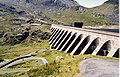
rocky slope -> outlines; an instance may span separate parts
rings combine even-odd
[[[28,8],[26,9],[33,10],[33,8],[36,8],[34,10],[45,10],[43,9],[48,10],[53,10],[62,9],[66,9],[71,8],[78,9],[80,5],[75,1],[73,0],[5,0],[7,1],[0,0],[0,2],[4,3],[7,4],[5,3],[10,4],[15,7],[16,5],[17,7],[15,8],[19,9]]]
[[[111,22],[113,22],[113,23],[119,23],[119,1],[118,0],[108,0],[106,3],[113,5],[114,6],[113,9],[111,9],[111,11],[106,12],[107,14],[112,13],[110,15],[107,15],[107,17],[106,17],[107,19],[110,20]],[[108,9],[110,9],[110,7]],[[112,7],[111,7],[112,8]],[[113,11],[112,11],[113,10]]]
[[[109,0],[107,1],[101,6],[93,8],[93,12],[94,10],[98,16],[99,14],[99,16],[102,15],[106,18],[105,19],[115,24],[118,24],[119,22],[119,1],[117,0]]]
[[[119,77],[119,72],[115,70],[119,70],[119,61],[115,60],[107,60],[96,58],[89,58],[91,59],[87,59],[81,62],[79,66],[81,71],[82,76],[85,77]]]
[[[46,12],[51,12],[51,13],[54,13],[55,12],[56,13],[56,12],[59,13],[59,12],[56,11],[61,11],[61,12],[63,11],[64,13],[66,10],[70,9],[75,11],[80,11],[80,13],[82,12],[82,14],[77,14],[79,16],[83,14],[86,14],[86,13],[89,14],[88,16],[90,16],[91,18],[93,17],[94,18],[94,16],[97,17],[99,20],[100,18],[104,18],[102,20],[106,21],[106,22],[109,22],[113,24],[118,24],[118,19],[119,19],[119,11],[118,11],[118,0],[109,0],[102,5],[91,9],[87,9],[87,8],[81,6],[77,2],[73,0],[0,0],[0,9],[2,8],[3,9],[6,11],[7,10],[7,13],[11,13],[12,12],[12,13],[18,13],[18,14],[21,13],[22,10],[22,13],[25,12],[27,13],[27,12],[30,12],[30,13],[35,13],[37,14],[41,12],[46,11]],[[0,14],[2,15],[2,14],[4,14],[4,11],[1,12],[1,10],[0,10],[1,13]],[[66,18],[69,18],[65,20],[69,20],[70,19],[69,17],[66,17]],[[81,18],[84,19],[85,21],[82,21],[82,22],[85,22],[87,20],[83,18]],[[81,20],[78,19],[77,21],[81,21]],[[56,16],[57,14],[54,14],[54,16]],[[92,14],[93,16],[91,17],[91,14]],[[88,22],[92,22],[93,20]],[[49,14],[48,13],[45,13],[48,14],[49,17]],[[65,15],[62,15],[64,17]],[[57,18],[56,20],[58,20]],[[101,23],[100,25],[102,25]],[[91,14],[88,13],[91,13]],[[96,19],[93,19],[96,20]],[[97,23],[94,23],[97,24]],[[89,19],[89,17],[88,18]],[[99,17],[101,17],[99,18]],[[71,21],[71,22],[73,22]],[[71,11],[70,12],[71,12]],[[24,13],[25,14],[25,13]],[[87,16],[87,15],[86,15]],[[77,17],[77,16],[76,16]],[[84,17],[84,16],[83,16]],[[53,17],[54,18],[54,17]],[[56,18],[56,17],[55,17]],[[104,23],[103,24],[104,24]],[[98,24],[99,25],[99,24]]]

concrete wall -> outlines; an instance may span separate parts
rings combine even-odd
[[[52,49],[63,51],[67,53],[70,53],[71,55],[86,54],[99,55],[104,56],[115,57],[119,57],[119,35],[117,33],[113,33],[109,32],[101,31],[86,29],[71,27],[59,25],[52,24],[51,29],[52,35],[50,39],[49,40],[50,45]]]

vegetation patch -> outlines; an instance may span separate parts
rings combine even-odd
[[[44,65],[38,66],[33,66],[37,63],[42,61],[36,60],[25,61],[17,65],[7,68],[5,69],[11,70],[22,69],[26,68],[24,69],[29,69],[29,71],[22,73],[18,73],[4,74],[0,75],[0,76],[7,77],[14,77],[12,76],[19,77],[40,77],[38,76],[43,77],[56,77],[54,76],[59,77],[72,77],[79,73],[80,73],[79,67],[79,63],[84,60],[90,58],[100,58],[114,60],[119,60],[118,58],[108,57],[101,56],[87,55],[78,55],[70,56],[70,54],[69,53],[65,53],[61,51],[53,50],[49,50],[49,45],[48,41],[45,41],[45,40],[38,43],[23,43],[16,45],[8,50],[6,50],[6,54],[5,52],[3,57],[3,54],[1,54],[3,59],[11,59],[15,58],[19,56],[23,56],[32,52],[35,52],[36,50],[37,57],[44,57],[48,62],[49,63]],[[1,52],[2,52],[5,50],[3,49]]]

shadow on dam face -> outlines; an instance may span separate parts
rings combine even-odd
[[[58,49],[59,51],[65,43],[69,38],[70,37],[72,32],[70,32],[61,44]]]
[[[51,30],[52,33],[54,30],[54,28],[49,29]]]
[[[74,55],[77,55],[81,53],[81,52],[87,44],[89,42],[90,38],[90,36],[87,36],[83,41],[76,51],[75,51]]]
[[[75,38],[77,33],[76,33],[73,35],[72,36],[68,42],[62,50],[63,51],[65,51]]]
[[[51,30],[51,31],[53,35],[56,30],[55,28]]]
[[[54,40],[55,40],[57,36],[61,31],[60,28],[55,34],[55,35],[51,41],[50,45],[51,44],[52,44]]]
[[[119,47],[113,56],[114,57],[120,58],[119,57],[119,55],[120,49]]]
[[[55,44],[59,39],[63,33],[64,31],[61,30],[59,37],[58,35],[57,37],[52,45],[54,46]]]
[[[48,40],[51,41],[55,35],[55,33],[60,29],[55,29],[55,30],[52,35],[50,39]]]
[[[93,52],[99,44],[100,38],[95,38],[97,39],[94,39],[90,46],[88,48],[85,52],[84,54],[92,54]]]
[[[63,35],[58,42],[54,48],[56,49],[60,43],[64,38],[67,34],[69,32],[67,31],[63,31],[66,33],[64,34]]]
[[[111,41],[110,40],[106,42],[105,42],[101,48],[98,52],[97,55],[106,56],[107,56],[107,55],[111,49]]]
[[[82,39],[83,35],[82,34],[78,36],[78,37],[73,44],[68,51],[68,53],[72,52],[73,50],[77,45],[80,41]]]

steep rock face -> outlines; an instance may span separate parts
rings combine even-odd
[[[54,6],[55,5],[59,6],[60,5],[64,5],[69,6],[69,7],[78,5],[78,3],[76,1],[72,0],[8,0],[11,2],[16,2],[17,3],[22,2],[34,4],[37,3],[35,4],[39,4],[39,3],[47,5],[47,6],[52,5]],[[58,4],[59,5],[57,5],[57,4]]]
[[[103,5],[93,8],[92,9],[92,13],[93,11],[94,15],[103,17],[109,22],[113,24],[118,24],[119,22],[119,3],[118,5],[119,1],[117,0],[110,0],[106,1]],[[88,10],[89,10],[89,9],[88,8]]]
[[[6,0],[13,4],[17,4],[15,3],[20,4],[22,3],[23,7],[27,7],[29,4],[29,8],[32,7],[30,8],[35,7],[39,7],[41,9],[45,9],[50,8],[50,9],[54,8],[58,9],[61,8],[65,8],[65,9],[69,8],[73,8],[74,6],[74,8],[79,6],[79,5],[76,1],[72,0]],[[0,1],[1,1],[2,0],[0,0]]]
[[[111,15],[107,15],[107,17],[106,18],[112,22],[115,23],[119,23],[119,0],[109,0],[105,3],[109,3],[114,5],[115,7],[112,9],[113,11]]]
[[[17,13],[16,9],[14,7],[0,3],[0,7],[1,11],[0,9],[1,15],[3,13],[4,16],[4,13],[8,12],[11,13]]]
[[[110,0],[106,1],[106,3],[117,4],[119,4],[119,0]]]
[[[106,18],[110,21],[116,24],[117,23],[119,23],[119,10],[117,9],[115,9],[111,15],[107,15]]]
[[[41,4],[41,8],[43,8],[47,10],[53,10],[54,11],[60,9],[70,9],[68,8],[72,9],[76,9],[74,10],[79,9],[80,5],[75,1],[73,0],[44,0]]]
[[[119,9],[118,5],[119,1],[117,0],[110,0],[106,1],[103,5],[91,9],[86,9],[86,8],[81,6],[74,0],[0,0],[0,4],[1,2],[0,6],[2,6],[1,8],[5,9],[5,11],[7,7],[8,8],[7,11],[8,9],[14,11],[15,13],[16,9],[18,11],[32,12],[30,11],[34,12],[33,11],[37,12],[44,11],[44,10],[49,12],[53,12],[52,13],[57,11],[58,9],[60,12],[61,8],[62,10],[71,9],[76,10],[80,10],[81,13],[88,12],[90,13],[88,14],[93,13],[93,15],[104,17],[105,19],[106,20],[116,24],[118,24],[119,20],[118,22],[119,16],[119,12],[118,7]],[[3,6],[4,4],[8,6]],[[1,15],[4,13],[0,13]],[[62,16],[64,16],[63,14]]]

